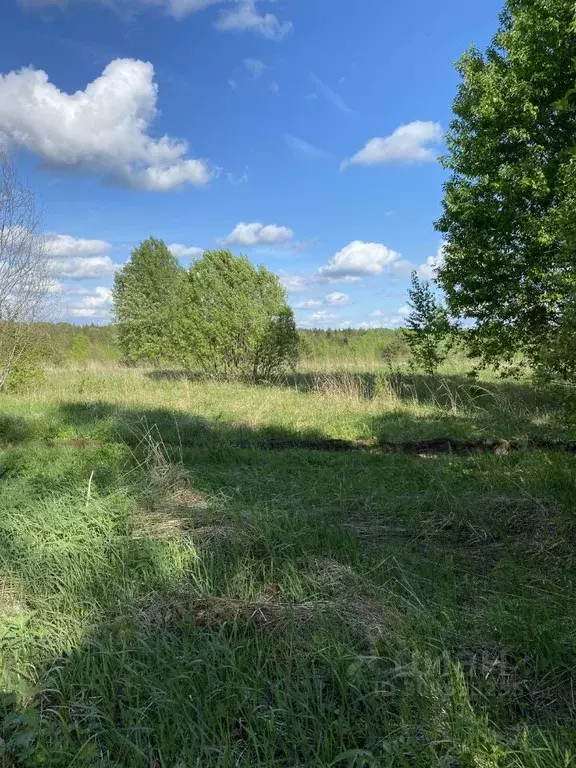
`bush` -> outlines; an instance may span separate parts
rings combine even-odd
[[[41,341],[37,336],[32,337],[32,332],[27,337],[26,343],[19,352],[5,368],[2,373],[3,374],[1,391],[8,392],[20,392],[28,390],[40,384],[44,378],[44,368],[45,358]],[[5,327],[3,331],[5,341],[8,332]]]

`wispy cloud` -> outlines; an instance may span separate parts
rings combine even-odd
[[[300,138],[290,134],[284,134],[283,138],[286,144],[288,145],[295,155],[303,156],[310,159],[326,159],[334,157],[331,153],[316,146]]]
[[[352,110],[341,96],[332,89],[317,76],[313,73],[310,73],[310,79],[316,89],[317,93],[323,97],[328,102],[341,111],[347,113],[352,113]]]
[[[293,31],[293,24],[289,21],[281,22],[273,13],[266,13],[260,14],[256,0],[237,0],[239,1],[227,10],[222,11],[216,23],[216,28],[222,31],[251,31],[269,40],[279,42]]]
[[[259,79],[262,75],[268,68],[266,64],[260,60],[252,58],[246,58],[242,61],[245,68],[251,75],[255,79]]]

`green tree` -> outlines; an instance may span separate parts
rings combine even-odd
[[[500,18],[501,26],[485,55],[472,48],[457,63],[462,80],[454,106],[455,117],[447,137],[448,153],[442,162],[452,173],[445,187],[444,212],[437,225],[446,238],[445,260],[437,275],[452,316],[473,319],[476,326],[466,334],[470,354],[490,363],[509,361],[519,350],[536,364],[542,363],[542,353],[557,343],[558,333],[568,334],[576,329],[573,323],[576,294],[576,155],[576,8],[574,0],[508,0]]]
[[[70,353],[70,360],[77,362],[85,362],[88,360],[89,352],[89,341],[85,334],[81,333],[77,333],[74,337]]]
[[[179,360],[189,368],[199,366],[205,371],[218,375],[249,375],[255,379],[268,376],[296,363],[298,355],[298,339],[292,311],[286,303],[286,294],[277,277],[261,266],[256,269],[245,256],[236,257],[228,250],[206,251],[202,258],[194,262],[189,269],[184,318],[185,329],[180,339]]]
[[[133,250],[129,262],[116,274],[113,292],[113,310],[118,332],[118,343],[125,359],[130,362],[144,361],[171,361],[181,345],[181,329],[182,304],[184,297],[185,271],[162,240],[150,237]]]
[[[427,373],[434,374],[445,358],[449,347],[450,338],[452,331],[446,309],[439,304],[429,283],[419,280],[416,271],[411,274],[411,287],[409,291],[409,304],[411,312],[407,319],[407,327],[404,331],[405,338],[411,352],[414,363]]]

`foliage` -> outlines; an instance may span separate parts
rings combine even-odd
[[[46,361],[45,348],[45,340],[41,330],[41,326],[16,324],[9,323],[4,328],[0,323],[0,332],[2,336],[4,348],[18,349],[18,354],[10,361],[10,365],[4,367],[3,373],[2,390],[8,392],[24,392],[32,389],[44,380],[44,366]]]
[[[229,250],[206,251],[204,256],[192,264],[189,270],[183,324],[184,330],[180,338],[179,360],[189,368],[199,365],[204,371],[217,375],[248,375],[255,379],[276,373],[287,367],[294,367],[298,357],[298,340],[292,311],[286,303],[286,294],[277,277],[262,266],[255,268],[246,256],[235,257]]]
[[[341,330],[305,329],[299,331],[303,363],[310,365],[314,364],[323,366],[343,364],[378,366],[382,362],[397,363],[405,361],[409,355],[409,351],[401,331],[394,329],[380,328],[382,329],[345,329]]]
[[[445,359],[449,350],[449,339],[452,331],[446,309],[439,304],[428,282],[420,281],[415,271],[411,276],[411,287],[409,291],[409,304],[411,311],[406,323],[407,327],[404,331],[405,338],[411,351],[414,363],[427,373],[434,374]]]
[[[85,334],[79,333],[75,335],[70,352],[70,360],[76,362],[86,362],[89,358],[89,341]]]
[[[158,362],[172,359],[176,348],[181,342],[181,318],[185,272],[162,240],[151,237],[132,251],[130,261],[116,274],[113,293],[114,306],[113,310],[118,332],[118,342],[125,360],[130,363],[145,360]]]
[[[439,282],[444,291],[451,315],[475,319],[477,325],[467,336],[471,353],[494,365],[511,359],[519,350],[538,365],[545,366],[550,345],[565,346],[556,336],[569,326],[576,294],[576,248],[574,206],[576,198],[576,56],[575,6],[573,0],[509,0],[501,16],[501,25],[485,56],[472,47],[457,64],[462,80],[454,106],[455,116],[447,138],[448,152],[443,165],[453,173],[445,187],[444,212],[437,225],[446,238],[445,261],[439,272]]]

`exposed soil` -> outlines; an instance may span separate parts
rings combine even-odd
[[[364,440],[352,441],[336,439],[319,439],[250,441],[234,443],[235,447],[241,447],[271,450],[283,450],[302,449],[332,452],[348,452],[362,450],[370,450],[377,453],[390,454],[397,453],[420,456],[432,456],[444,454],[468,454],[491,453],[502,457],[514,451],[535,449],[576,453],[576,441],[566,441],[542,439],[521,440],[516,438],[506,439],[481,439],[471,440],[459,438],[442,437],[419,440],[381,442],[375,443]]]
[[[403,454],[427,457],[448,454],[472,454],[489,453],[499,456],[503,456],[515,451],[524,450],[540,450],[576,453],[576,441],[556,440],[542,438],[526,439],[513,438],[507,439],[469,439],[445,437],[418,440],[398,441],[345,440],[332,438],[244,440],[231,442],[229,447],[236,448],[277,451],[294,450],[310,450],[324,452],[344,452],[367,451],[384,454]],[[27,441],[16,445],[47,447],[93,448],[104,445],[104,441],[76,439],[67,440]],[[17,444],[7,443],[0,443],[0,451],[7,450]],[[187,441],[181,441],[184,446]]]

